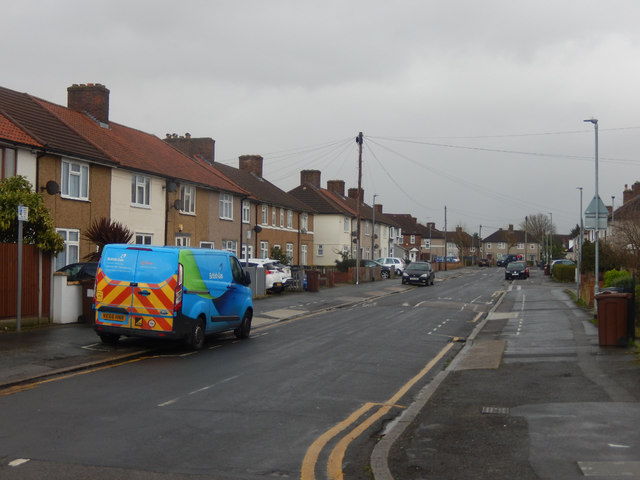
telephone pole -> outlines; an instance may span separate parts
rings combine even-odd
[[[356,142],[357,142],[359,147],[358,164],[358,181],[356,201],[357,201],[356,208],[356,215],[357,219],[356,228],[356,285],[359,285],[360,259],[361,259],[360,248],[360,235],[361,221],[360,208],[361,200],[362,164],[362,155],[363,133],[359,132]]]

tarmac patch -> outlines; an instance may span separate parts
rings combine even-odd
[[[281,320],[287,318],[304,313],[305,311],[290,309],[279,309],[270,311],[266,312],[263,312],[262,315]]]
[[[610,476],[633,477],[635,478],[640,476],[640,462],[635,461],[586,461],[582,462],[579,460],[578,465],[584,476]]]
[[[499,368],[506,345],[505,340],[476,340],[469,347],[465,347],[470,349],[465,355],[455,366],[455,370],[486,369],[495,369]]]
[[[518,318],[518,312],[492,312],[487,315],[487,320],[496,320],[513,319]]]

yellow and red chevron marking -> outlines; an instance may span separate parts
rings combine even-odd
[[[96,308],[104,304],[109,305],[116,305],[128,309],[131,302],[130,298],[131,292],[130,282],[120,281],[115,281],[110,279],[100,270],[98,273],[96,281]]]

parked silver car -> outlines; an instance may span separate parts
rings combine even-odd
[[[404,261],[400,258],[396,257],[381,257],[376,260],[376,262],[388,267],[394,271],[396,275],[401,275],[405,269],[405,265]]]

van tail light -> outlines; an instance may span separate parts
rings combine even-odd
[[[174,303],[174,312],[178,311],[182,308],[183,292],[183,266],[180,262],[178,265],[178,273],[177,284],[175,288]]]

